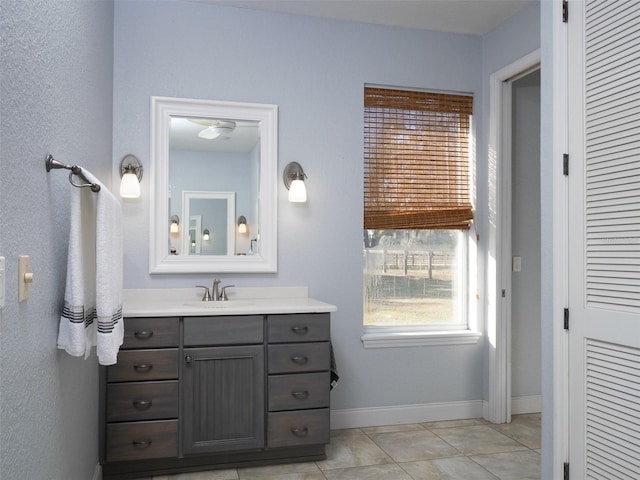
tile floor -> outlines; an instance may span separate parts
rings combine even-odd
[[[540,479],[540,413],[514,416],[511,424],[496,425],[477,419],[365,428],[332,431],[331,443],[327,447],[327,459],[323,461],[263,467],[232,469],[166,476],[156,476],[149,480],[389,480],[475,480]]]

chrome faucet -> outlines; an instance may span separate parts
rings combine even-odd
[[[197,285],[197,287],[205,288],[202,301],[225,301],[229,300],[227,294],[226,289],[230,287],[234,287],[234,285],[228,285],[220,288],[219,286],[221,282],[220,279],[215,278],[212,286],[211,290],[207,286]]]
[[[219,285],[221,281],[219,281],[221,280],[216,278],[213,282],[211,300],[213,301],[217,301],[221,300],[219,292]]]

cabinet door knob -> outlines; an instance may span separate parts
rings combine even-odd
[[[132,443],[134,447],[142,449],[150,447],[152,443],[152,439],[133,439]]]
[[[299,335],[303,335],[307,334],[309,329],[308,328],[307,326],[293,326],[295,327],[291,327],[292,332]]]
[[[301,437],[306,437],[308,434],[308,429],[306,426],[301,428],[295,427],[291,427],[290,431],[296,436]]]
[[[188,364],[192,363],[192,357],[188,355],[185,358],[185,362]]]
[[[153,365],[145,364],[137,364],[133,366],[134,370],[141,373],[146,373],[150,371],[153,367]]]
[[[308,358],[304,356],[301,356],[297,355],[295,356],[291,356],[291,360],[295,363],[301,365],[303,365],[307,363],[308,362]]]
[[[309,392],[307,391],[292,391],[291,394],[294,398],[301,400],[306,399],[309,397]]]
[[[152,400],[134,400],[133,402],[133,406],[137,409],[141,410],[145,410],[151,407],[152,405]]]
[[[134,332],[134,336],[138,339],[142,340],[146,340],[152,337],[154,332],[152,331],[140,331],[138,332]]]

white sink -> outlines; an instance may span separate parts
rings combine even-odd
[[[254,303],[242,301],[229,300],[227,301],[196,301],[185,303],[184,305],[189,307],[210,309],[208,308],[231,308],[252,306],[255,305]]]

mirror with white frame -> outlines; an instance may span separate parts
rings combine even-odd
[[[149,272],[157,273],[277,272],[277,106],[271,105],[160,97],[151,97],[151,180]]]

